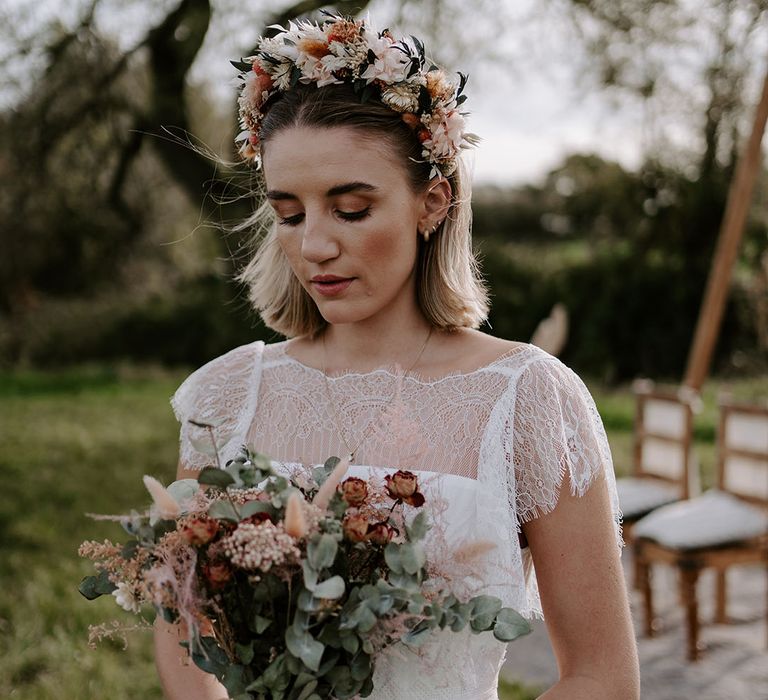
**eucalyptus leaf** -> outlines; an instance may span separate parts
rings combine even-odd
[[[502,608],[502,604],[499,598],[492,596],[483,595],[475,597],[471,600],[472,606],[470,617],[470,624],[473,630],[478,631],[488,630],[492,626],[497,615]]]
[[[388,543],[384,550],[385,562],[392,572],[397,573],[403,573],[403,568],[401,550],[402,545],[394,543]]]
[[[298,695],[296,696],[296,700],[306,700],[311,697],[318,685],[318,681],[315,679],[306,684]]]
[[[253,627],[257,634],[261,634],[272,624],[272,620],[257,614],[253,615]]]
[[[285,637],[286,646],[291,654],[299,658],[310,670],[317,671],[319,667],[321,659],[325,646],[313,638],[309,632],[298,629],[294,624],[286,630]]]
[[[359,638],[356,634],[352,633],[346,633],[341,636],[341,640],[342,646],[344,650],[351,654],[356,654],[360,647],[360,642]]]
[[[204,485],[210,485],[223,489],[235,483],[235,481],[231,474],[224,470],[213,467],[205,467],[200,473],[198,477],[198,483]]]
[[[93,600],[101,596],[110,594],[116,589],[116,585],[109,580],[107,572],[103,569],[99,574],[83,578],[78,587],[79,592],[88,600]]]
[[[311,567],[317,571],[332,566],[336,556],[338,548],[337,540],[331,535],[327,534],[322,534],[318,540],[310,542],[307,547],[307,560]]]
[[[415,574],[423,568],[426,562],[426,556],[422,547],[416,543],[405,543],[400,546],[400,559],[402,564],[402,568],[409,574]]]
[[[232,504],[227,500],[217,500],[208,508],[208,516],[221,520],[226,520],[235,522],[239,522],[239,517]]]
[[[235,643],[235,650],[237,654],[238,659],[244,664],[249,664],[252,660],[254,656],[254,651],[252,643],[244,644]]]
[[[217,450],[213,442],[210,437],[198,438],[189,437],[189,441],[195,451],[213,457],[217,455]]]
[[[168,485],[166,490],[177,503],[181,505],[193,498],[199,491],[199,482],[195,479],[187,478],[174,481]]]
[[[365,604],[361,604],[357,627],[360,633],[364,633],[369,632],[375,625],[377,621],[377,617]]]
[[[288,665],[288,660],[285,653],[278,655],[259,677],[254,680],[246,689],[251,692],[270,693],[269,697],[278,696],[282,696],[283,692],[288,688],[291,680],[291,675]]]
[[[126,560],[132,559],[135,555],[139,548],[139,542],[135,540],[131,540],[122,546],[121,557]]]
[[[371,662],[371,658],[362,651],[354,656],[350,663],[350,669],[352,677],[357,681],[363,681],[369,676],[372,670]]]
[[[312,613],[318,611],[322,608],[323,604],[322,600],[313,595],[312,591],[306,589],[301,591],[297,597],[296,604],[298,609],[303,611]]]
[[[306,560],[302,562],[302,568],[304,581],[304,585],[311,591],[314,589],[318,581],[318,573],[309,564]]]
[[[223,650],[219,647],[214,638],[210,637],[200,637],[198,645],[191,650],[192,661],[200,668],[208,673],[215,674],[220,680],[229,664],[228,658]]]
[[[499,641],[508,642],[531,632],[531,627],[527,620],[514,610],[510,608],[504,608],[497,614],[493,630],[493,634]]]
[[[244,666],[237,664],[229,664],[223,674],[221,682],[227,690],[230,697],[235,697],[245,692],[248,684],[248,671]]]
[[[409,540],[414,541],[418,541],[424,539],[429,529],[429,524],[426,512],[422,510],[413,518],[410,524],[406,526],[406,530]]]
[[[327,675],[333,686],[333,696],[339,700],[345,700],[354,696],[357,692],[361,684],[353,678],[350,668],[344,665],[340,665],[332,669]]]
[[[345,588],[345,583],[342,577],[337,575],[317,584],[313,591],[313,595],[318,598],[335,600],[339,598],[344,594]]]
[[[276,510],[271,504],[263,501],[249,501],[239,508],[241,518],[244,519],[258,513],[266,513],[272,518],[276,518]]]

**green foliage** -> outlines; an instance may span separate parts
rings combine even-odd
[[[696,181],[656,163],[647,163],[635,174],[595,156],[572,156],[547,177],[542,187],[495,194],[499,206],[488,196],[479,198],[476,226],[483,263],[493,294],[490,322],[494,334],[526,341],[556,302],[566,305],[571,328],[563,359],[580,371],[611,381],[627,380],[639,375],[678,379],[683,373],[723,212],[729,174],[714,165]],[[765,352],[760,351],[758,335],[768,331],[759,325],[759,288],[760,253],[768,242],[764,202],[748,227],[733,293],[727,306],[714,363],[715,370],[727,368],[738,353],[752,357],[753,370],[766,369]],[[493,221],[498,206],[514,219],[515,212],[534,211],[539,212],[528,233],[511,226],[507,231]],[[502,227],[509,222],[501,216]]]

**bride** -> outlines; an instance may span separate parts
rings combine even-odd
[[[355,475],[410,469],[447,504],[429,548],[451,574],[457,593],[492,593],[527,617],[545,617],[561,678],[541,698],[627,700],[640,697],[637,656],[620,559],[621,533],[610,449],[592,397],[577,375],[557,359],[532,345],[499,339],[476,330],[486,318],[489,301],[471,250],[469,183],[459,152],[476,142],[459,110],[464,83],[425,62],[421,43],[373,31],[365,22],[330,15],[323,24],[298,23],[262,42],[246,73],[240,101],[242,154],[262,168],[265,203],[245,226],[266,231],[242,276],[265,323],[290,339],[267,345],[257,342],[231,350],[193,373],[174,394],[173,407],[182,424],[179,478],[193,476],[209,459],[195,450],[197,428],[188,419],[214,424],[226,460],[245,442],[273,458],[286,470],[324,462],[331,455],[351,455]],[[417,653],[405,649],[376,661],[375,700],[494,700],[505,646],[486,635],[440,633]],[[177,629],[158,621],[155,632],[157,669],[169,700],[218,700],[227,694],[215,679],[185,661]],[[480,543],[480,554],[468,564],[456,554]]]

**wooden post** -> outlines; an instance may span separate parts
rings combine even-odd
[[[733,269],[738,252],[761,160],[761,144],[768,114],[768,71],[764,80],[761,98],[757,108],[751,136],[737,166],[736,173],[729,190],[726,208],[699,316],[692,346],[689,355],[684,384],[699,391],[708,373],[721,324]]]

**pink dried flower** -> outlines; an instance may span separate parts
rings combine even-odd
[[[201,546],[207,544],[215,537],[219,530],[219,525],[218,521],[205,515],[191,517],[187,519],[180,525],[179,530],[181,535],[187,543],[193,546]]]

